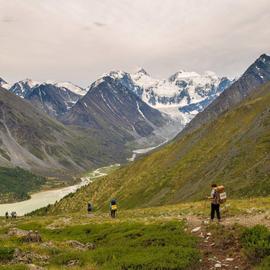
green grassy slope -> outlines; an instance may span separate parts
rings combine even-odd
[[[27,199],[29,197],[28,192],[33,191],[39,189],[41,185],[45,184],[46,178],[39,176],[37,176],[29,172],[19,168],[8,168],[0,167],[0,203],[4,203]]]
[[[82,211],[87,201],[91,200],[98,208],[107,209],[108,201],[111,197],[117,198],[123,208],[143,207],[192,200],[200,200],[209,194],[209,187],[212,182],[223,183],[226,187],[229,197],[265,196],[270,194],[270,176],[269,172],[270,164],[270,112],[269,108],[270,100],[270,84],[266,84],[257,91],[255,95],[251,96],[232,110],[224,113],[215,121],[196,130],[190,134],[174,141],[159,150],[128,165],[121,168],[107,177],[101,179],[60,201],[50,212],[73,211]]]
[[[170,270],[179,269],[194,269],[199,263],[200,255],[195,237],[189,234],[184,231],[185,227],[184,223],[176,222],[159,223],[145,224],[145,223],[118,221],[114,222],[104,218],[102,222],[90,221],[88,217],[88,222],[83,225],[80,224],[76,225],[69,222],[66,227],[59,224],[59,228],[54,228],[54,223],[58,221],[61,223],[61,219],[40,219],[24,220],[16,222],[16,226],[25,230],[38,230],[43,240],[43,244],[37,243],[30,244],[22,241],[19,237],[5,237],[8,230],[11,224],[0,230],[0,269],[5,269],[14,257],[15,248],[19,248],[21,253],[31,258],[31,262],[36,265],[44,266],[48,269],[90,269],[94,270],[125,269],[146,269],[150,270],[159,269],[166,269]],[[95,249],[79,249],[69,243],[69,241],[78,241],[83,244],[91,243]],[[16,269],[15,267],[23,267],[20,269],[28,269],[25,262],[14,259],[10,269]]]

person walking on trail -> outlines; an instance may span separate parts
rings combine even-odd
[[[88,214],[90,214],[93,210],[92,204],[89,202],[88,201],[87,208]]]
[[[16,219],[17,215],[18,214],[14,211],[12,212],[11,213],[11,217],[12,219]]]
[[[112,199],[110,203],[110,209],[111,217],[114,218],[116,217],[117,205],[117,203],[115,199]]]
[[[9,217],[9,213],[7,211],[5,214],[6,219],[10,218]]]
[[[211,196],[208,198],[211,199],[211,221],[213,221],[216,215],[219,222],[221,221],[220,208],[220,196],[218,191],[217,190],[217,184],[212,184],[211,188],[212,186]]]

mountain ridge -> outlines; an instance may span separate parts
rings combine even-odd
[[[61,83],[50,81],[41,83],[28,79],[16,83],[11,86],[9,90],[19,96],[23,97],[28,95],[32,88],[42,85],[52,85],[63,90],[66,89],[81,96],[85,96],[93,84],[97,85],[105,77],[110,77],[122,83],[126,87],[128,88],[150,106],[177,119],[181,125],[186,125],[197,113],[201,111],[209,104],[225,89],[233,82],[224,76],[220,78],[213,72],[207,71],[202,74],[199,74],[195,72],[189,72],[182,70],[178,71],[167,79],[153,79],[143,68],[139,68],[135,73],[129,73],[118,70],[113,70],[107,73],[105,73],[85,89],[69,82]]]
[[[242,76],[229,87],[206,108],[203,112],[199,114],[189,123],[187,125],[183,131],[182,134],[194,130],[212,119],[214,119],[221,113],[225,111],[230,107],[232,107],[244,99],[249,95],[253,93],[259,86],[269,81],[270,79],[270,57],[266,54],[262,54],[253,64],[249,66]]]
[[[19,97],[0,87],[0,131],[1,135],[0,152],[0,165],[6,167],[18,166],[25,169],[44,175],[65,176],[65,175],[72,176],[88,169],[125,161],[128,152],[124,147],[124,143],[112,133],[106,137],[94,129],[88,130],[65,126],[33,106],[30,102]]]

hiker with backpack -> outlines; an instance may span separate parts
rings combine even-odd
[[[18,214],[14,211],[12,212],[11,213],[11,219],[16,219],[17,215]]]
[[[220,206],[220,204],[224,203],[226,200],[226,193],[224,187],[225,186],[217,186],[217,184],[212,184],[211,188],[212,186],[211,196],[208,198],[211,199],[211,221],[213,221],[216,215],[219,222],[221,221]]]
[[[93,210],[92,204],[89,202],[88,201],[87,208],[88,214],[90,214]]]
[[[116,216],[117,207],[117,203],[115,199],[112,199],[110,203],[110,213],[112,218],[115,218]]]

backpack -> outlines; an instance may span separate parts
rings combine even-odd
[[[92,211],[92,204],[90,203],[89,202],[87,207],[88,211]]]
[[[118,205],[115,204],[111,205],[111,210],[115,210],[113,211],[117,210],[117,206]]]
[[[227,193],[226,195],[225,189],[223,185],[219,185],[221,186],[216,187],[216,192],[218,193],[219,199],[219,203],[221,204],[225,203],[227,198]]]

